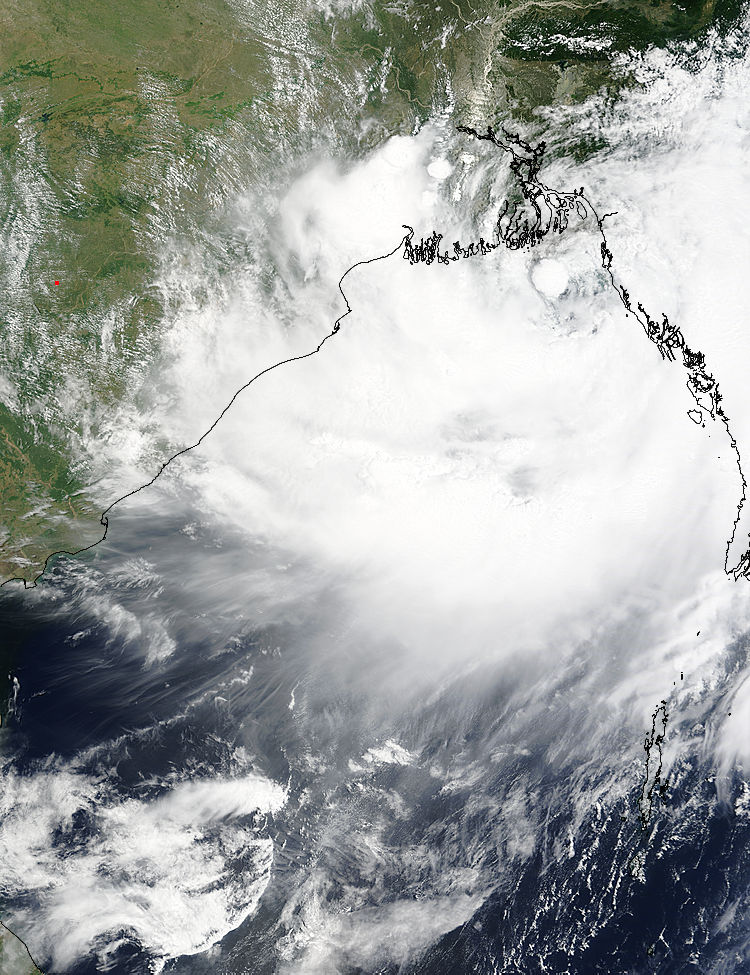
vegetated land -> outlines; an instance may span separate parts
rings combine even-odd
[[[10,0],[0,13],[0,287],[0,578],[36,579],[51,551],[83,547],[100,537],[99,512],[111,499],[96,494],[96,482],[104,475],[98,450],[123,406],[145,415],[158,387],[160,345],[168,320],[180,311],[180,293],[165,293],[160,274],[168,241],[198,241],[210,254],[216,274],[244,259],[243,251],[215,229],[226,202],[249,186],[272,188],[303,154],[321,145],[349,158],[364,152],[394,133],[407,133],[450,103],[459,122],[515,117],[533,121],[535,108],[582,99],[601,88],[614,92],[630,80],[612,69],[612,52],[696,36],[713,24],[728,25],[738,13],[734,1],[676,4],[670,2],[518,0],[501,5],[487,0],[373,0],[359,4],[275,0],[271,3],[123,0],[62,3],[58,0]],[[168,455],[171,445],[154,443],[155,456]]]
[[[4,975],[42,975],[33,962],[24,944],[9,931],[5,926],[0,923],[0,972]]]

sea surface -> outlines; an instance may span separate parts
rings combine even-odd
[[[172,236],[158,274],[169,303],[147,404],[112,405],[102,456],[118,463],[95,487],[103,507],[149,480],[176,446],[195,444],[248,379],[262,371],[197,447],[170,463],[155,483],[111,508],[106,541],[77,557],[57,556],[34,589],[11,583],[0,590],[0,654],[11,679],[0,743],[0,892],[5,920],[46,973],[325,975],[482,973],[738,973],[750,970],[748,878],[750,811],[750,584],[725,573],[727,550],[747,537],[749,511],[734,447],[722,423],[697,417],[681,364],[665,361],[610,288],[596,226],[585,220],[526,249],[503,248],[458,262],[411,265],[397,247],[410,227],[418,239],[489,240],[505,199],[518,200],[518,181],[494,146],[457,131],[450,104],[419,123],[348,153],[312,146],[271,190],[239,175],[233,203],[184,250]],[[750,456],[746,309],[750,198],[750,77],[744,20],[733,30],[617,54],[627,86],[536,107],[526,135],[547,141],[542,176],[548,186],[584,189],[603,215],[617,276],[657,322],[668,314],[717,379],[742,459]],[[214,267],[206,240],[223,253]]]

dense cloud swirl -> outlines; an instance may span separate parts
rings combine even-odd
[[[114,772],[79,750],[5,771],[10,807],[0,830],[6,866],[1,879],[17,919],[56,971],[65,971],[95,945],[101,958],[135,944],[154,967],[227,940],[206,963],[239,971],[251,956],[268,972],[430,971],[430,946],[454,928],[480,944],[487,967],[553,957],[538,932],[553,922],[569,957],[584,958],[590,942],[648,882],[654,835],[678,848],[680,823],[695,827],[698,789],[715,780],[710,814],[737,804],[738,763],[749,759],[750,674],[742,640],[750,611],[750,585],[728,579],[722,565],[743,485],[725,429],[689,419],[692,403],[680,364],[664,362],[614,293],[601,266],[600,235],[589,217],[529,250],[505,250],[448,264],[410,265],[395,249],[408,228],[452,242],[490,236],[500,203],[518,188],[503,156],[438,120],[413,137],[395,137],[355,163],[312,157],[274,203],[243,193],[226,218],[249,258],[228,279],[206,285],[199,248],[165,255],[162,292],[187,291],[164,342],[166,362],[153,416],[124,421],[109,446],[145,472],[162,444],[194,443],[242,384],[268,366],[312,352],[346,309],[338,281],[352,310],[319,352],[268,372],[244,391],[199,448],[174,462],[154,486],[115,510],[103,561],[60,572],[45,594],[71,631],[63,643],[98,695],[120,703],[127,717],[80,718],[83,736],[106,738]],[[666,311],[708,360],[750,471],[750,419],[745,386],[750,348],[741,317],[748,258],[747,63],[691,71],[656,53],[639,66],[648,83],[608,108],[595,98],[548,121],[550,152],[543,179],[565,190],[582,185],[603,214],[619,278],[656,318]],[[662,823],[653,765],[644,767],[643,737],[662,701],[669,733],[649,754],[678,796],[673,819]],[[580,167],[565,147],[594,133],[606,147]],[[584,933],[577,899],[585,882],[599,899]],[[93,632],[109,656],[101,672],[86,641]],[[593,881],[586,874],[598,843],[606,854]],[[518,922],[523,884],[532,906]]]

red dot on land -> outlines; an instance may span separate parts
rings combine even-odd
[[[59,285],[60,282],[59,281],[55,281],[54,283],[56,286]]]

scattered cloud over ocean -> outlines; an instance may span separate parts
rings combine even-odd
[[[142,799],[118,797],[105,778],[95,778],[60,762],[29,777],[5,769],[2,784],[0,839],[3,867],[0,889],[7,895],[27,891],[28,906],[13,911],[14,924],[31,934],[35,957],[51,960],[55,971],[66,971],[93,950],[106,971],[108,957],[128,941],[147,945],[154,957],[153,971],[161,970],[163,958],[205,950],[235,927],[254,909],[269,879],[272,860],[272,840],[258,836],[254,815],[278,811],[284,804],[284,789],[257,775],[180,782],[158,796]]]
[[[727,580],[721,568],[742,485],[723,429],[697,426],[685,415],[692,404],[679,364],[665,364],[610,290],[601,270],[598,236],[586,225],[529,252],[505,251],[448,266],[411,267],[398,256],[354,269],[343,285],[353,311],[319,354],[268,373],[243,394],[199,450],[177,462],[130,511],[190,512],[174,569],[163,626],[96,602],[95,617],[138,638],[153,631],[162,649],[140,661],[156,668],[183,651],[173,631],[181,611],[242,626],[297,627],[286,719],[294,724],[325,823],[314,838],[323,853],[288,903],[282,961],[288,973],[330,972],[402,960],[440,934],[468,920],[488,888],[490,866],[531,857],[543,795],[517,784],[491,795],[492,769],[531,751],[550,767],[581,767],[571,800],[570,856],[576,855],[576,828],[604,795],[626,795],[641,761],[642,735],[659,700],[668,699],[671,716],[664,757],[667,770],[696,748],[724,774],[749,757],[750,675],[731,648],[748,627],[750,585]],[[170,357],[157,421],[166,442],[193,443],[241,384],[272,363],[313,350],[345,309],[337,285],[347,267],[392,250],[410,225],[418,237],[439,230],[447,242],[490,234],[498,204],[510,186],[502,158],[438,122],[413,137],[396,137],[361,162],[310,161],[268,218],[250,193],[232,215],[254,258],[208,302],[183,303],[165,345]],[[619,278],[655,317],[667,311],[714,371],[750,473],[750,417],[745,390],[750,354],[741,314],[748,260],[744,215],[750,211],[745,60],[723,71],[691,72],[660,53],[643,61],[651,82],[607,114],[596,100],[565,117],[574,132],[605,135],[609,146],[580,167],[567,156],[553,158],[543,176],[550,185],[583,186],[602,212],[618,211],[606,224]],[[35,931],[61,969],[103,931],[131,930],[159,956],[193,952],[218,940],[254,908],[270,875],[271,840],[257,837],[246,821],[254,809],[282,810],[282,787],[246,777],[179,784],[158,799],[119,798],[75,769],[54,766],[25,779],[8,775],[13,806],[0,831],[9,866],[0,881],[36,892]],[[361,811],[405,819],[426,779],[442,797],[469,793],[471,814],[486,815],[494,830],[454,842],[454,874],[431,860],[430,831],[394,850]],[[446,742],[494,708],[486,741],[437,756],[426,748],[432,736]],[[77,855],[59,858],[51,838],[83,812],[99,831],[84,834]],[[385,861],[425,895],[423,901],[389,902],[376,869]],[[198,251],[180,269],[180,288],[203,288]],[[337,845],[371,886],[341,880]],[[226,867],[240,854],[254,861],[248,875]],[[313,800],[305,793],[295,800],[307,816]]]

